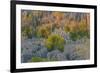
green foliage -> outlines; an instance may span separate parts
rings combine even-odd
[[[39,57],[32,57],[31,62],[43,62],[48,61],[48,59]]]
[[[57,49],[61,51],[64,51],[64,46],[65,42],[64,38],[63,38],[60,36],[56,34],[53,34],[49,36],[47,40],[46,38],[45,45],[48,49],[48,51],[53,51],[51,50]]]
[[[26,38],[31,38],[33,33],[32,27],[28,26],[24,26],[23,28],[22,26],[22,35],[28,37]]]
[[[89,32],[85,31],[74,31],[76,32],[72,31],[74,32],[70,32],[70,38],[74,41],[75,41],[84,37],[90,38],[89,37]]]

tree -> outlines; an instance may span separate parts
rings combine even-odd
[[[52,28],[51,24],[44,24],[41,26],[37,27],[37,31],[36,29],[37,34],[35,34],[39,37],[47,38],[50,34],[52,30]]]
[[[55,34],[50,35],[48,38],[47,38],[45,42],[45,46],[47,47],[48,51],[53,51],[51,50],[57,49],[61,51],[64,51],[64,46],[65,42],[64,38],[59,35]]]

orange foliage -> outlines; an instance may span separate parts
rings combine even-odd
[[[62,18],[63,20],[64,14],[65,13],[57,12],[53,12],[52,15],[53,15],[55,19],[55,23],[58,24],[59,24],[60,21],[61,23]]]

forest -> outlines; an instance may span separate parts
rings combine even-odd
[[[49,62],[56,61],[64,61],[81,60],[85,60],[90,59],[90,15],[89,13],[73,12],[67,12],[53,11],[49,11],[31,10],[21,10],[21,61],[22,63],[37,62],[46,62],[51,61]]]

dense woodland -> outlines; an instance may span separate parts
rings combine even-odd
[[[67,12],[51,11],[47,11],[31,10],[21,10],[21,61],[22,63],[33,62],[37,62],[54,61],[59,61],[76,60],[85,60],[89,59],[90,55],[90,14],[88,13],[69,12]]]

